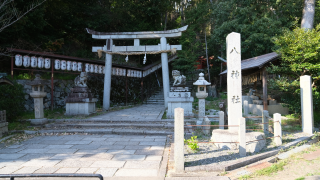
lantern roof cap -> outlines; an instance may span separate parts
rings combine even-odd
[[[199,78],[195,83],[194,81],[193,85],[199,85],[197,86],[202,85],[211,85],[211,83],[207,82],[204,78],[204,74],[202,73],[199,74]]]
[[[29,83],[26,84],[29,85],[33,86],[38,85],[45,85],[50,83],[46,82],[47,81],[40,78],[42,77],[38,74],[36,74],[35,77],[35,79]]]

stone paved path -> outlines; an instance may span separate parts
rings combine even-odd
[[[0,150],[0,174],[44,173],[97,173],[107,177],[152,177],[157,178],[158,176],[166,141],[166,136],[136,136],[114,135],[64,135],[60,136],[37,136],[18,145],[13,145]]]
[[[110,112],[106,114],[89,118],[89,120],[152,120],[157,121],[161,120],[163,114],[165,109],[164,105],[150,104],[145,104],[131,108],[125,109],[118,111]]]

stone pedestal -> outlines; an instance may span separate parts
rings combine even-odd
[[[184,110],[184,116],[191,117],[195,116],[194,115],[192,111],[192,103],[194,100],[193,96],[192,98],[191,96],[191,92],[169,92],[168,103],[167,119],[168,118],[173,118],[174,116],[174,109],[177,108],[183,108]]]
[[[235,143],[240,141],[239,140],[239,135],[237,131],[232,131],[226,130],[216,129],[212,131],[212,135],[211,140],[213,142],[235,142],[233,143],[215,143],[216,146],[220,148],[231,149],[239,149],[239,143]],[[261,139],[265,139],[265,137],[264,133],[258,132],[247,132],[249,133],[245,133],[245,141],[250,143],[246,143],[246,149],[245,147],[246,152],[257,152],[261,151],[261,149],[265,147],[266,143],[266,140],[255,141],[256,140]],[[253,141],[255,142],[250,142],[248,141]]]
[[[69,95],[66,99],[66,111],[65,115],[89,115],[96,112],[95,102],[96,104],[97,100],[98,99],[94,98],[93,97],[92,93],[90,93],[90,91],[87,87],[75,87],[71,89],[71,93]]]

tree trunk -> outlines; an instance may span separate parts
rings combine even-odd
[[[164,31],[166,31],[167,23],[167,12],[165,12],[165,18]]]
[[[184,26],[184,15],[183,10],[184,6],[184,2],[182,0],[181,5],[182,3],[181,10],[181,25]]]
[[[303,15],[302,14],[301,28],[308,29],[313,29],[314,20],[315,12],[315,0],[305,0],[304,4]]]

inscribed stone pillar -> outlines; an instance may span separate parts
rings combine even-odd
[[[170,85],[169,78],[168,58],[167,53],[161,53],[162,72],[163,78],[163,88],[164,96],[165,106],[167,109],[168,105],[168,98]],[[161,46],[161,50],[167,50],[167,41],[165,37],[162,37],[160,40]]]
[[[199,99],[199,111],[198,115],[199,117],[198,118],[200,119],[204,118],[205,114],[205,99]]]
[[[40,119],[44,118],[43,103],[43,97],[39,97],[41,98],[34,98],[34,103],[35,117],[36,119]]]
[[[302,124],[302,129],[304,133],[313,134],[314,121],[313,110],[313,103],[312,86],[311,77],[308,75],[303,75],[305,76],[300,76],[301,102]]]
[[[176,108],[174,111],[174,156],[175,172],[178,173],[183,173],[184,171],[184,109],[180,108]]]
[[[219,129],[224,129],[224,112],[223,111],[219,111]]]
[[[104,86],[103,107],[104,110],[108,110],[110,107],[110,100],[111,86],[111,82],[112,64],[112,55],[106,53],[105,70]],[[110,41],[110,46],[111,48],[113,44],[113,40],[112,39],[108,39],[107,42],[107,47],[108,45],[108,41]]]
[[[228,35],[226,39],[227,43],[227,68],[228,70],[227,75],[227,79],[228,113],[228,125],[237,125],[239,124],[239,120],[242,116],[242,86],[241,77],[242,79],[241,72],[241,43],[240,34],[238,33],[233,32]],[[238,131],[238,127],[229,127],[228,129],[232,131]]]

